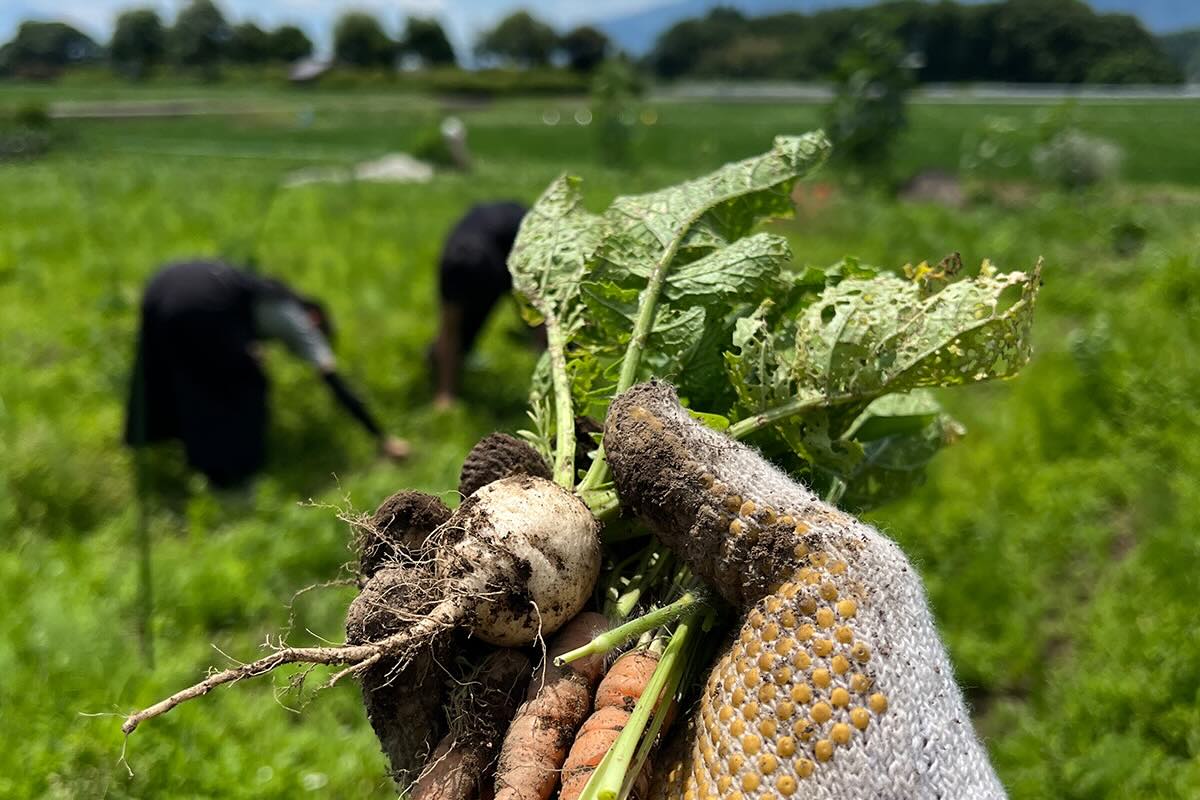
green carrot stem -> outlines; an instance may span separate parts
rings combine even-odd
[[[613,518],[619,513],[620,505],[616,492],[612,489],[602,490],[586,490],[581,483],[578,491],[581,497],[597,519],[603,522]]]
[[[699,593],[689,592],[670,605],[662,607],[601,634],[586,644],[562,655],[555,659],[555,664],[561,666],[583,657],[605,653],[646,632],[667,624],[686,615],[689,616],[707,605]]]
[[[645,688],[624,728],[587,783],[580,800],[617,800],[624,795],[627,783],[632,786],[629,773],[640,741],[650,719],[657,708],[668,705],[677,690],[686,665],[683,653],[689,642],[693,613],[682,619],[666,647],[653,674]]]
[[[617,616],[617,607],[623,595],[622,588],[632,583],[640,583],[654,553],[653,541],[621,562],[612,570],[607,579],[605,589],[606,604],[603,611],[604,615],[610,619],[622,619],[628,615]],[[632,574],[626,581],[625,575],[627,570],[634,561],[638,562]]]
[[[640,601],[642,595],[645,591],[658,585],[659,578],[666,564],[671,561],[670,552],[658,544],[657,540],[653,540],[651,546],[657,557],[651,561],[649,570],[643,573],[633,588],[619,597],[616,606],[617,619],[623,619],[629,616]],[[678,593],[673,592],[666,596],[671,596]]]
[[[685,628],[681,625],[672,638],[681,637],[685,638],[686,655],[681,658],[677,676],[672,675],[672,682],[664,696],[665,702],[661,702],[655,706],[649,726],[626,775],[621,797],[625,798],[629,796],[637,777],[641,772],[663,726],[670,715],[671,701],[685,677],[697,665],[693,663],[700,651],[701,637],[693,635],[694,629],[690,627]],[[714,614],[711,609],[701,615],[701,632],[709,631]]]

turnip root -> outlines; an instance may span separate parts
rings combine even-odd
[[[392,776],[400,786],[408,785],[422,767],[445,726],[442,708],[444,674],[441,665],[449,654],[451,640],[447,637],[435,637],[426,649],[415,652],[408,663],[402,664],[394,657],[384,658],[361,672],[362,695],[368,719],[389,762]],[[412,624],[412,619],[405,619],[399,611],[406,609],[419,618],[438,602],[430,564],[413,563],[405,567],[393,567],[379,570],[352,603],[347,613],[346,636],[348,644],[362,644],[385,639]]]
[[[548,480],[529,476],[516,476],[491,483],[471,495],[436,534],[437,579],[455,584],[454,594],[431,613],[431,625],[441,617],[448,623],[466,624],[476,636],[492,644],[507,646],[527,645],[539,635],[553,633],[583,609],[601,569],[598,525],[581,500]]]
[[[487,643],[503,646],[522,646],[557,630],[583,608],[600,572],[599,525],[581,500],[553,482],[530,476],[518,476],[496,481],[476,491],[430,538],[427,547],[435,558],[431,590],[439,598],[426,615],[402,608],[394,611],[410,624],[380,640],[338,647],[282,648],[259,660],[209,675],[206,679],[126,719],[122,728],[127,735],[144,721],[226,683],[266,673],[286,663],[350,664],[330,681],[352,674],[360,674],[387,657],[406,665],[436,638],[461,628]]]
[[[357,525],[358,534],[360,594],[347,611],[346,637],[349,644],[362,644],[390,637],[424,615],[440,600],[431,565],[421,552],[429,535],[452,515],[450,509],[436,496],[408,490],[396,492],[380,504],[371,520]],[[450,639],[438,636],[426,650],[416,652],[407,664],[394,657],[383,658],[361,673],[361,686],[367,717],[390,764],[392,776],[401,785],[407,785],[423,765],[443,726],[443,673],[439,664],[449,653]]]
[[[868,525],[824,503],[743,444],[702,425],[683,409],[670,385],[654,381],[631,389],[611,403],[603,442],[622,503],[642,516],[660,537],[745,614],[740,634],[714,667],[701,694],[690,755],[691,766],[668,783],[668,797],[728,796],[735,788],[747,799],[792,795],[847,800],[860,797],[945,797],[991,800],[1005,795],[969,722],[969,716],[925,599],[920,579],[897,546]]]

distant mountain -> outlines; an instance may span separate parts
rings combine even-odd
[[[806,13],[828,8],[871,5],[875,0],[681,0],[636,13],[597,21],[597,25],[623,49],[638,56],[650,50],[659,34],[678,22],[703,15],[716,6],[732,6],[751,16],[792,11]],[[1097,11],[1128,13],[1139,17],[1147,28],[1158,34],[1200,25],[1200,0],[1087,0]]]
[[[1166,33],[1192,27],[1200,26],[1200,3],[1195,0],[1088,0],[1089,4],[1098,11],[1126,13],[1139,17],[1147,28],[1156,33]]]

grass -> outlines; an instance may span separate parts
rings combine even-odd
[[[520,427],[532,357],[511,307],[494,320],[472,365],[462,406],[442,415],[432,410],[423,352],[434,331],[434,265],[441,236],[471,200],[499,197],[529,200],[564,166],[580,171],[597,208],[616,192],[648,189],[763,149],[772,134],[815,126],[820,116],[813,106],[664,106],[640,135],[641,168],[628,174],[597,164],[588,128],[540,121],[551,105],[568,121],[579,103],[522,101],[463,111],[480,165],[471,176],[443,176],[426,186],[362,185],[274,190],[280,175],[299,165],[368,157],[405,146],[436,117],[433,103],[411,98],[376,111],[324,93],[275,113],[231,117],[71,122],[64,146],[43,161],[0,167],[0,527],[8,534],[0,559],[0,705],[9,739],[0,759],[0,797],[189,797],[394,796],[354,687],[344,684],[310,698],[284,693],[285,676],[226,689],[147,724],[128,742],[126,770],[116,715],[187,684],[226,653],[244,660],[287,623],[294,591],[334,577],[351,552],[333,506],[367,509],[400,486],[446,493],[470,444],[490,430]],[[1195,128],[1200,110],[1177,104],[1080,107],[1084,127],[1124,143],[1128,184],[1074,197],[1036,191],[1015,205],[981,202],[962,212],[843,194],[807,205],[785,225],[799,261],[824,265],[848,253],[891,266],[960,250],[969,264],[988,256],[1007,270],[1047,257],[1035,360],[1018,380],[945,393],[971,435],[936,461],[926,484],[910,499],[873,514],[917,561],[998,770],[1015,798],[1190,797],[1200,792],[1200,636],[1193,621],[1200,562],[1200,443],[1194,400],[1200,385],[1200,223]],[[145,667],[137,633],[136,505],[129,456],[117,445],[140,287],[155,266],[172,257],[253,253],[269,270],[328,300],[340,328],[339,357],[390,429],[413,440],[417,455],[405,466],[385,465],[305,370],[274,352],[271,464],[252,499],[225,504],[181,477],[148,500],[154,567],[156,667]],[[955,165],[962,133],[1000,112],[1033,129],[1040,108],[918,105],[901,156],[903,168]],[[298,598],[291,642],[338,640],[349,590],[331,587]],[[1127,222],[1146,230],[1146,245],[1133,256],[1116,255],[1112,231]],[[179,476],[178,454],[156,453],[155,466]]]

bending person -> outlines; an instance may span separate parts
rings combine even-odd
[[[457,398],[462,364],[497,302],[511,291],[512,282],[507,267],[507,260],[527,208],[517,202],[495,202],[475,205],[458,221],[446,240],[439,266],[440,325],[432,352],[436,377],[436,406],[444,408]]]
[[[133,447],[174,439],[182,440],[189,465],[204,474],[217,489],[237,487],[261,469],[265,461],[268,381],[262,368],[259,344],[266,340],[279,340],[295,355],[313,366],[342,406],[377,441],[382,454],[397,460],[408,454],[408,443],[386,434],[364,404],[338,374],[331,344],[332,322],[322,305],[280,282],[251,274],[221,262],[200,260],[167,265],[152,278],[143,295],[139,336],[126,420],[125,442]]]

